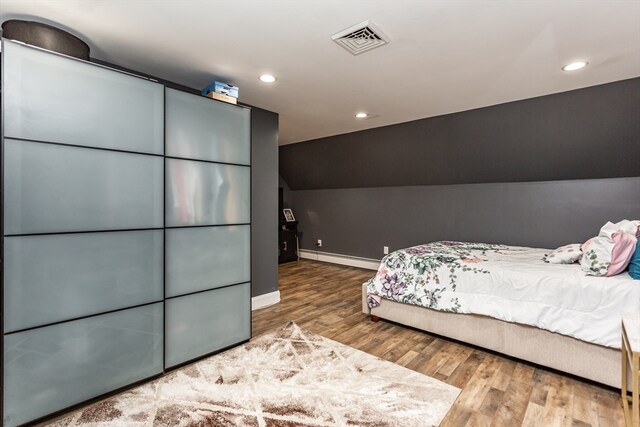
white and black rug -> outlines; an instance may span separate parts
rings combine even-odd
[[[80,410],[54,422],[54,426],[332,426],[438,426],[460,393],[459,389],[434,379],[301,329],[292,322],[275,332],[255,338],[249,343],[182,368],[158,379]]]

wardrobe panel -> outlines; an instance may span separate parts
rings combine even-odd
[[[166,176],[166,227],[181,226],[212,225],[250,223],[250,168],[245,166],[238,166],[204,162],[171,159],[167,159]]]
[[[207,97],[199,96],[171,89],[166,89],[166,151],[168,156],[206,160],[247,165],[250,163],[250,110],[211,99]]]
[[[162,372],[163,320],[162,303],[136,308],[8,335],[4,336],[4,421],[7,426],[18,425]]]
[[[166,296],[171,297],[192,292],[210,289],[227,285],[250,281],[250,225],[236,226],[202,227],[170,229],[166,230]]]
[[[163,161],[161,157],[5,139],[4,180],[4,234],[25,234],[55,232],[84,231],[143,228],[163,228]]]
[[[4,293],[4,333],[46,324],[162,300],[163,296],[163,230],[149,231],[135,231],[8,237],[4,241]]]
[[[4,45],[4,133],[5,137],[20,138],[158,154],[163,154],[164,110],[164,85],[93,64],[5,40]]]
[[[209,353],[246,340],[250,339],[250,284],[247,283],[170,299],[166,302],[165,352],[165,368],[171,367]]]

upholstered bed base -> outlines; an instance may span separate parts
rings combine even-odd
[[[617,388],[621,388],[621,351],[589,343],[570,337],[529,326],[507,322],[479,315],[447,313],[407,304],[384,300],[379,307],[369,309],[367,303],[367,285],[363,283],[362,292],[362,312],[388,320],[482,347],[540,365],[548,367]]]

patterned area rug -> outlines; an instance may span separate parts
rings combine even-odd
[[[208,358],[170,373],[166,376],[80,410],[54,422],[54,426],[342,426],[438,426],[460,393],[459,389],[363,352],[300,329],[292,322],[275,332],[259,337],[244,345]]]

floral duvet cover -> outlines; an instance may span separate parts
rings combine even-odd
[[[489,316],[506,321],[530,325],[605,346],[620,348],[619,316],[623,312],[640,312],[640,286],[626,273],[612,277],[596,277],[584,275],[578,264],[548,264],[542,260],[551,250],[490,244],[441,241],[412,247],[394,252],[384,257],[375,276],[367,282],[369,308],[374,308],[383,303],[383,299],[420,306],[440,311],[459,313],[471,313]]]
[[[458,312],[461,307],[459,299],[455,294],[458,280],[461,275],[472,277],[479,274],[490,274],[480,266],[481,262],[487,259],[488,254],[498,254],[502,251],[509,250],[507,246],[492,244],[481,244],[447,241],[443,241],[413,247],[393,252],[382,259],[381,264],[375,277],[368,281],[368,303],[370,308],[380,305],[381,298],[417,305],[442,311]]]

